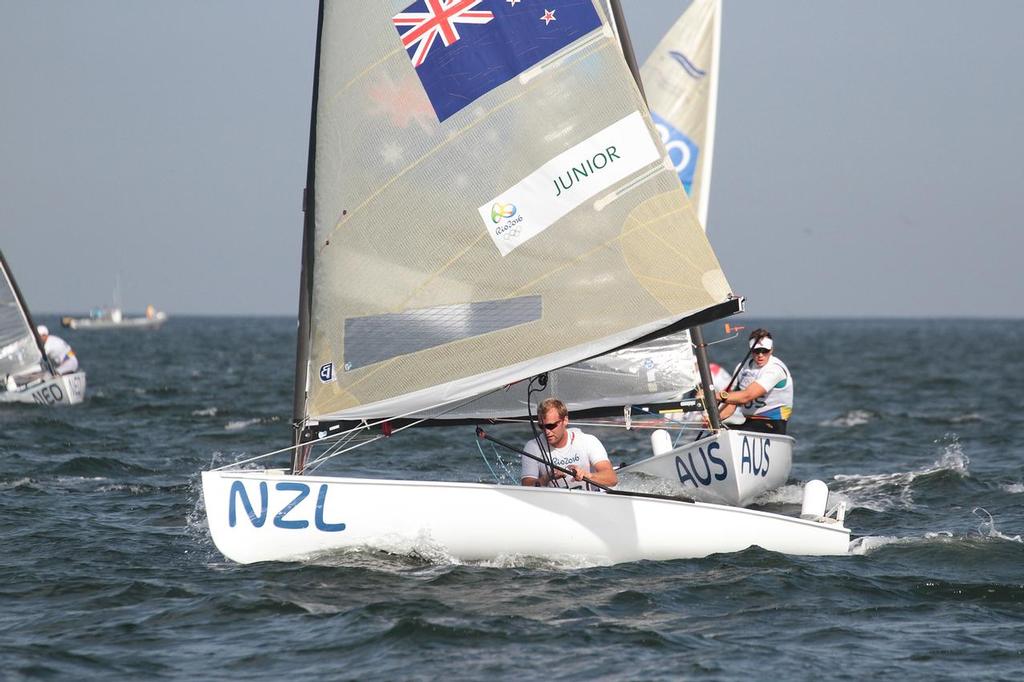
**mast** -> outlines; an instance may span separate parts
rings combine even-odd
[[[646,96],[644,92],[642,81],[639,74],[639,67],[636,61],[635,55],[625,20],[620,1],[618,0],[610,0],[610,5],[615,26],[626,62],[633,76],[641,95],[646,103]]]
[[[721,428],[721,424],[714,393],[706,347],[700,326],[695,326],[689,329],[700,376],[705,408],[711,429],[717,430]],[[610,5],[618,33],[624,56],[642,97],[646,100],[640,75],[622,11],[620,0],[611,0]]]
[[[55,374],[55,370],[50,361],[45,351],[44,345],[37,331],[36,325],[33,319],[11,269],[3,254],[2,250],[0,250],[0,264],[10,283],[19,307],[27,323],[42,357],[42,364],[52,376]]]
[[[315,179],[315,150],[321,43],[324,13],[324,0],[320,0],[318,10],[317,33],[315,51],[306,185],[303,195],[303,208],[304,212],[298,311],[298,321],[293,396],[293,447],[291,462],[291,473],[298,474],[304,469],[309,447],[298,447],[307,439],[304,424],[306,413],[306,400],[310,338],[310,317],[314,261],[315,199],[314,183]]]

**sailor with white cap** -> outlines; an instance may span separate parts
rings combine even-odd
[[[44,345],[44,350],[57,374],[68,374],[76,372],[79,366],[77,357],[69,344],[59,337],[50,335],[48,329],[45,325],[37,325],[37,332]]]
[[[736,384],[739,390],[721,391],[717,394],[719,402],[725,404],[719,413],[723,420],[729,417],[738,407],[747,419],[741,430],[785,434],[793,405],[793,378],[785,364],[773,355],[774,345],[771,333],[764,329],[758,329],[750,334],[750,359],[742,363]]]

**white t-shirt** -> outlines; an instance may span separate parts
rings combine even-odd
[[[49,334],[44,345],[44,349],[47,356],[55,367],[61,364],[72,350],[69,344],[62,339]]]
[[[588,471],[593,472],[595,463],[610,460],[599,439],[576,428],[567,429],[568,441],[563,448],[550,448],[551,461],[556,465],[566,469],[573,465],[577,465]],[[546,472],[547,468],[539,462],[528,457],[521,456],[521,478],[540,478],[542,471]],[[585,485],[583,481],[577,481],[567,474],[564,479],[549,481],[548,487],[564,487],[564,483],[568,483],[570,488],[581,488]],[[532,439],[522,448],[528,453],[543,458],[536,439]],[[588,486],[592,490],[596,489]]]
[[[738,390],[745,389],[755,382],[765,389],[766,393],[761,397],[738,407],[746,417],[756,416],[763,419],[788,420],[792,412],[794,391],[792,376],[783,362],[773,355],[763,368],[758,368],[752,359],[745,364],[739,374],[737,382]]]

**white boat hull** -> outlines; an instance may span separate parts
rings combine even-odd
[[[69,374],[46,377],[29,383],[14,390],[0,391],[0,403],[20,403],[37,404],[49,406],[70,405],[81,403],[84,399],[86,387],[86,375],[83,370]]]
[[[618,469],[622,488],[673,495],[680,495],[702,502],[744,507],[749,505],[761,494],[785,484],[790,474],[794,439],[790,436],[730,430],[723,430],[717,433],[669,451]]]
[[[167,321],[167,315],[163,311],[152,317],[125,317],[117,320],[102,318],[76,318],[66,317],[61,320],[63,326],[75,330],[96,330],[119,329],[153,330],[158,329]]]
[[[478,561],[517,556],[557,559],[571,558],[597,564],[700,557],[758,546],[782,553],[802,555],[840,555],[848,553],[850,531],[840,522],[813,521],[733,507],[592,492],[462,483],[362,479],[288,475],[278,471],[203,471],[203,492],[208,522],[214,543],[227,558],[243,564],[264,561],[298,561],[351,549],[371,549],[403,554],[438,554],[451,560]]]

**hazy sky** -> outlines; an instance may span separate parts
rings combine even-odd
[[[1024,278],[1020,273],[1024,203],[1024,3],[1013,0],[949,0],[797,1],[725,0],[720,96],[708,233],[734,290],[746,296],[750,313],[760,316],[1024,316]],[[149,302],[174,314],[295,314],[317,2],[309,0],[0,0],[0,243],[35,313],[77,313],[109,302],[117,276],[125,309],[140,310]],[[689,0],[623,0],[635,49],[641,62]]]

